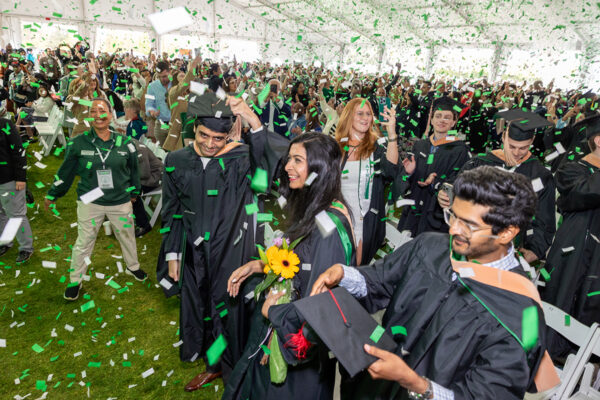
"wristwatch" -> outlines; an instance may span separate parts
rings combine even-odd
[[[427,387],[424,393],[419,393],[411,391],[408,391],[408,395],[409,399],[414,400],[418,400],[433,399],[433,390],[431,381],[427,378],[423,376],[421,377],[427,381]]]

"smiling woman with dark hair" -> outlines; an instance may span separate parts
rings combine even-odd
[[[341,191],[341,151],[336,141],[327,135],[311,132],[300,136],[292,141],[285,158],[285,168],[281,171],[279,192],[288,204],[283,208],[290,224],[283,237],[291,241],[300,240],[294,250],[303,265],[293,279],[292,301],[307,296],[314,281],[332,262],[349,263],[354,262],[354,249],[349,215]],[[325,348],[310,350],[305,357],[291,346],[291,339],[299,330],[285,320],[286,305],[273,307],[281,296],[281,292],[261,300],[255,311],[246,349],[226,385],[223,399],[332,399],[335,371],[335,360],[330,359]],[[269,366],[265,361],[268,357],[263,345],[271,345],[274,332],[277,336],[280,350],[288,366],[286,380],[280,384],[272,383]],[[238,268],[231,276],[228,283],[228,291],[234,297],[240,295],[242,281],[254,274],[263,274],[264,264],[259,259]],[[324,210],[336,226],[336,230],[324,238],[317,225]]]

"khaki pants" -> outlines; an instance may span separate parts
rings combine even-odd
[[[154,126],[154,130],[153,132],[155,137],[159,143],[161,147],[164,143],[166,139],[168,134],[169,128],[165,129],[162,128],[163,122],[159,119],[157,119]]]
[[[124,259],[128,269],[134,271],[139,269],[136,246],[134,226],[132,215],[132,204],[129,202],[119,205],[113,206],[102,206],[91,203],[87,205],[78,200],[77,202],[78,236],[72,251],[72,256],[70,278],[70,282],[82,282],[82,276],[86,274],[88,266],[84,260],[91,256],[97,236],[97,235],[106,216],[114,228],[115,235],[120,244]]]

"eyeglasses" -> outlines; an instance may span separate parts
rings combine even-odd
[[[443,211],[445,223],[451,228],[457,221],[459,227],[464,234],[468,234],[468,237],[470,237],[476,232],[492,228],[490,226],[480,227],[474,226],[470,224],[456,216],[450,208],[444,208]],[[491,237],[496,237],[493,235],[488,235]]]

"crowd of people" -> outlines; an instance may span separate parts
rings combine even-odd
[[[35,122],[46,120],[54,106],[65,112],[63,130],[70,140],[44,204],[51,210],[79,175],[77,209],[78,237],[72,250],[70,280],[63,297],[72,301],[79,297],[96,237],[105,217],[113,224],[129,273],[142,282],[147,276],[137,261],[136,242],[152,229],[140,195],[162,188],[161,243],[156,275],[167,296],[180,295],[180,358],[187,362],[204,356],[206,369],[184,387],[193,392],[222,375],[227,399],[331,398],[334,390],[337,343],[351,339],[334,333],[350,327],[332,289],[342,286],[359,302],[347,306],[374,312],[385,310],[381,328],[394,339],[395,349],[380,349],[369,331],[360,347],[345,350],[370,357],[362,372],[351,376],[342,364],[341,394],[343,398],[522,399],[526,391],[547,390],[558,383],[552,362],[561,363],[574,350],[568,341],[545,325],[540,300],[551,303],[586,325],[600,321],[600,122],[597,95],[590,90],[554,88],[553,82],[489,82],[485,80],[407,76],[398,62],[391,71],[375,74],[305,65],[211,61],[199,57],[170,59],[167,54],[138,57],[121,51],[95,54],[82,43],[43,50],[36,58],[24,50],[7,46],[0,56],[0,171],[0,231],[11,218],[20,218],[18,262],[26,262],[33,252],[33,239],[26,213],[26,154],[22,142],[36,142]],[[291,303],[280,303],[284,291],[271,291],[255,300],[253,294],[269,270],[258,249],[265,244],[265,223],[274,217],[267,199],[280,206],[282,241],[293,244],[301,265],[294,276]],[[330,314],[315,324],[303,304],[315,297],[314,311],[333,299],[345,322],[339,327]],[[411,238],[384,257],[377,255],[386,243],[386,230],[395,228]],[[528,344],[520,339],[529,328],[522,321],[535,309],[535,340]],[[275,353],[288,364],[284,382],[273,382]],[[223,340],[227,343],[217,363],[206,353]],[[0,246],[0,256],[8,251],[12,242]]]

